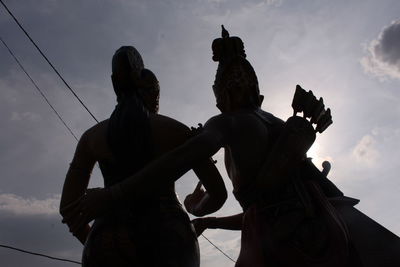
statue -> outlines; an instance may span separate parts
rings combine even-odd
[[[329,162],[324,162],[322,173],[308,159],[300,160],[315,139],[311,125],[316,124],[314,132],[322,133],[332,122],[331,109],[324,109],[323,98],[317,100],[311,91],[307,92],[297,85],[292,105],[294,113],[280,133],[255,183],[244,190],[234,190],[235,196],[246,212],[226,217],[205,217],[192,220],[199,236],[206,228],[215,229],[242,230],[242,241],[241,252],[236,266],[394,266],[400,266],[400,239],[395,235],[353,207],[360,201],[347,197],[327,178],[330,168]],[[294,207],[297,203],[277,203],[271,206],[265,206],[270,200],[269,196],[275,194],[271,190],[277,188],[282,181],[274,181],[275,176],[279,178],[290,177],[302,208]],[[229,41],[232,47],[244,48],[237,39],[229,40],[227,32],[223,29],[222,38],[213,41],[214,60],[219,61],[220,48],[226,50]],[[303,112],[303,116],[311,119],[301,127],[302,121],[295,117],[298,112]],[[193,194],[195,195],[202,188],[198,185]],[[290,135],[290,123],[294,132]],[[256,207],[251,207],[252,203],[256,203]],[[292,123],[297,120],[298,126]],[[260,251],[264,251],[264,255],[260,255]],[[295,151],[299,152],[296,159]]]
[[[320,172],[305,155],[315,140],[317,132],[321,133],[333,122],[329,109],[325,109],[323,100],[297,86],[293,103],[294,115],[285,122],[260,108],[264,98],[259,91],[256,73],[246,58],[243,42],[237,37],[230,37],[228,32],[223,28],[222,37],[213,42],[213,59],[219,63],[213,88],[217,106],[222,113],[209,119],[201,130],[186,143],[143,168],[132,176],[106,189],[88,190],[86,195],[70,209],[81,213],[80,225],[100,216],[116,205],[123,203],[135,207],[137,200],[151,194],[154,182],[151,178],[156,177],[160,189],[200,162],[212,156],[222,147],[225,152],[225,163],[228,175],[232,182],[235,197],[243,208],[243,213],[223,218],[208,217],[194,221],[198,235],[206,228],[242,229],[241,250],[236,267],[251,266],[259,267],[270,266],[322,266],[326,267],[343,266],[400,266],[399,257],[394,251],[400,251],[399,238],[357,211],[353,207],[359,201],[345,196],[326,176],[327,170]],[[209,212],[205,211],[208,188],[204,192],[199,184],[193,193],[186,198],[184,203],[187,210],[194,215],[203,216]],[[369,233],[375,234],[371,240],[365,241]],[[298,112],[303,112],[303,117],[296,116]]]
[[[135,48],[128,46],[117,50],[112,61],[112,80],[118,103],[110,118],[99,123],[88,130],[81,137],[65,180],[60,206],[60,211],[71,232],[85,245],[82,258],[83,266],[168,266],[199,266],[199,250],[196,235],[189,218],[176,197],[173,179],[158,187],[156,178],[153,182],[151,193],[142,198],[138,198],[134,207],[125,203],[120,203],[97,218],[91,228],[87,222],[80,224],[82,216],[81,212],[75,213],[70,209],[84,195],[94,164],[98,162],[104,178],[105,188],[109,188],[136,173],[148,163],[185,142],[191,135],[190,129],[181,123],[168,117],[158,114],[159,88],[156,76],[149,70],[145,69],[141,56]],[[220,174],[209,158],[194,165],[194,170],[208,191],[206,212],[214,212],[222,206],[226,198],[226,191]],[[98,203],[100,208],[106,208],[102,204]]]

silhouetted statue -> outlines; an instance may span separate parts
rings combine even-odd
[[[346,197],[326,176],[327,171],[320,172],[305,155],[315,140],[317,132],[323,132],[332,122],[330,110],[325,108],[322,98],[317,100],[311,91],[307,92],[297,85],[292,105],[295,114],[285,122],[260,109],[263,97],[259,92],[257,77],[251,65],[246,59],[243,43],[239,37],[229,37],[229,33],[223,28],[222,37],[213,42],[213,59],[219,63],[215,81],[213,88],[220,114],[209,119],[201,130],[183,145],[148,165],[134,175],[106,189],[88,190],[86,195],[76,204],[70,207],[76,212],[81,212],[82,220],[76,224],[81,225],[124,203],[134,208],[137,204],[137,200],[151,194],[156,178],[158,187],[162,188],[201,161],[209,158],[221,148],[225,150],[225,163],[228,175],[232,182],[235,197],[243,208],[243,213],[223,218],[211,218],[198,219],[194,222],[199,235],[205,228],[218,228],[242,230],[241,249],[236,267],[299,266],[344,266],[399,266],[399,256],[392,252],[400,251],[397,237],[353,208],[358,200]],[[199,184],[193,193],[185,199],[185,206],[188,211],[197,216],[205,216],[204,207],[208,187],[204,192]],[[303,112],[303,117],[296,116],[297,112]],[[368,239],[369,233],[373,233],[372,239]]]
[[[245,212],[227,217],[205,217],[192,220],[199,236],[206,228],[215,229],[242,230],[241,251],[236,266],[385,266],[400,266],[400,239],[395,235],[353,207],[360,201],[346,196],[327,178],[331,165],[327,162],[323,162],[323,169],[321,173],[305,155],[315,138],[311,125],[316,124],[314,132],[323,132],[332,122],[330,109],[324,109],[323,98],[317,100],[311,91],[306,92],[298,85],[292,104],[294,115],[284,125],[263,119],[268,129],[270,145],[269,154],[258,174],[258,178],[248,185],[234,187],[234,194]],[[228,40],[229,34],[223,29],[222,38],[213,41],[214,60],[220,62],[219,71],[225,67],[223,62],[230,56],[220,56],[224,53],[244,55],[242,42],[236,37]],[[303,118],[310,118],[308,122],[295,116],[299,112],[303,112]],[[236,76],[225,80],[238,82],[239,75],[231,74]],[[192,195],[196,195],[203,190],[198,185]],[[236,169],[227,167],[228,171]],[[231,178],[238,175],[232,174]]]
[[[144,67],[141,56],[135,48],[129,46],[118,49],[112,59],[112,80],[118,103],[109,119],[101,122],[88,130],[82,135],[66,177],[60,207],[60,211],[73,234],[85,245],[83,256],[83,266],[167,266],[176,267],[199,266],[199,251],[196,235],[188,217],[177,198],[172,179],[157,187],[158,177],[147,177],[152,185],[150,193],[135,199],[135,203],[119,203],[97,217],[92,227],[86,224],[90,221],[81,222],[85,218],[79,209],[76,213],[71,209],[85,193],[94,164],[98,162],[104,178],[105,188],[109,188],[136,173],[152,160],[182,144],[192,135],[190,129],[176,120],[158,114],[159,86],[155,75]],[[193,169],[207,189],[207,197],[204,201],[204,213],[217,211],[223,204],[226,198],[226,191],[220,174],[210,159],[199,160]],[[99,208],[104,204],[98,202]]]

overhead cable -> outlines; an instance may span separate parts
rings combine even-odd
[[[75,97],[82,105],[91,116],[97,123],[99,122],[89,109],[71,87],[65,80],[59,72],[47,57],[42,51],[36,43],[31,37],[21,24],[2,0],[0,0],[1,4],[3,5],[6,10],[14,20],[30,41],[32,43],[42,56],[47,62],[62,81],[65,85],[72,93]]]
[[[40,253],[38,253],[21,249],[14,247],[6,245],[4,245],[0,244],[0,248],[1,247],[17,251],[27,254],[43,257],[48,258],[54,260],[68,262],[77,264],[81,265],[81,262],[76,261],[63,258],[55,257]]]
[[[72,130],[67,124],[61,116],[50,102],[49,100],[30,75],[29,74],[18,59],[10,48],[4,40],[3,40],[0,35],[0,40],[6,48],[10,54],[11,55],[22,70],[27,76],[31,82],[53,111],[62,123],[68,130],[75,139],[77,142],[78,140],[78,139],[76,135],[74,134]]]

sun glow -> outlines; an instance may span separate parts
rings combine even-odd
[[[318,158],[318,153],[320,149],[320,145],[316,142],[315,142],[308,151],[307,153],[307,157],[310,157],[314,159]]]

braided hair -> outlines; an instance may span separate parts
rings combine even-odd
[[[120,176],[118,179],[122,179],[134,173],[140,169],[150,161],[153,155],[152,135],[149,120],[149,112],[144,103],[138,91],[140,84],[140,79],[143,72],[148,76],[149,72],[155,77],[151,71],[144,69],[143,61],[138,51],[133,46],[124,46],[117,50],[113,56],[112,63],[113,74],[122,71],[128,71],[130,74],[128,81],[124,86],[114,85],[117,96],[117,104],[109,120],[107,136],[107,141],[119,167]]]

